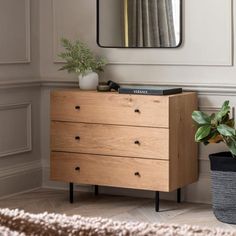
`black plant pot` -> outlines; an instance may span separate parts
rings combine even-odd
[[[230,152],[220,152],[222,153],[217,153],[209,155],[211,167],[212,190],[213,198],[213,211],[215,215],[218,220],[225,223],[236,224],[236,157],[233,157]]]

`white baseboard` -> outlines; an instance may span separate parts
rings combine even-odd
[[[41,162],[39,161],[35,161],[33,162],[17,164],[13,166],[6,168],[0,168],[0,198],[3,198],[15,195],[16,194],[22,193],[26,191],[30,191],[33,189],[40,188],[42,185],[42,171]]]
[[[0,168],[0,179],[4,178],[8,178],[19,174],[19,173],[31,171],[36,170],[42,169],[41,159],[36,161],[23,163],[16,164],[9,167]]]
[[[7,195],[0,197],[0,200],[8,199],[9,198],[23,194],[28,193],[42,189],[41,185],[40,187],[33,188],[23,191]]]

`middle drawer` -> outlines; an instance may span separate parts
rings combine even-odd
[[[73,152],[84,153],[108,155],[135,157],[155,159],[162,159],[166,160],[169,159],[169,129],[161,128],[133,127],[128,126],[108,125],[98,124],[76,123],[51,121],[51,149],[54,151]]]

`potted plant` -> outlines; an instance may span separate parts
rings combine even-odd
[[[86,47],[88,46],[79,40],[75,41],[74,43],[65,38],[61,38],[62,45],[65,49],[65,52],[60,53],[58,56],[65,60],[65,65],[60,68],[60,70],[66,70],[70,73],[76,73],[78,76],[80,89],[87,90],[96,90],[98,83],[98,76],[97,72],[102,71],[103,71],[103,68],[106,64],[104,58],[95,56],[92,52],[88,47]]]
[[[211,173],[212,184],[213,204],[213,210],[215,215],[217,219],[223,222],[228,223],[236,224],[236,136],[235,123],[233,118],[230,118],[230,110],[229,101],[225,101],[222,106],[219,112],[209,115],[203,112],[199,111],[193,111],[192,116],[193,120],[197,123],[198,127],[196,132],[195,137],[196,142],[201,142],[206,145],[216,143],[224,142],[228,148],[229,152],[222,152],[208,155],[210,159]]]

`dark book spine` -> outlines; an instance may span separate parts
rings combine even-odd
[[[129,94],[146,95],[168,95],[180,93],[182,92],[182,89],[180,88],[166,90],[162,90],[146,89],[140,89],[124,88],[120,88],[119,91],[120,94]]]
[[[160,90],[158,91],[159,90],[154,91],[156,90],[140,89],[132,89],[124,88],[120,88],[119,91],[120,94],[131,94],[146,95],[162,95],[164,94],[162,90]]]

